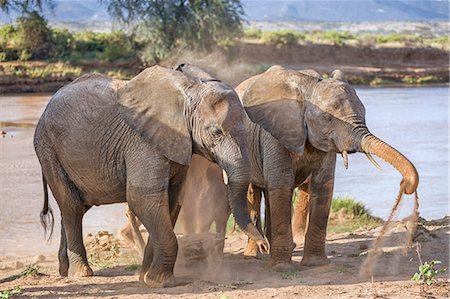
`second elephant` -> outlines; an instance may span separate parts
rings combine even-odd
[[[271,228],[268,233],[271,244],[271,258],[273,263],[284,270],[291,259],[292,240],[291,225],[291,201],[293,187],[302,185],[303,197],[310,199],[309,223],[306,235],[303,265],[317,265],[328,263],[325,253],[325,241],[328,218],[333,193],[336,157],[337,152],[341,154],[346,165],[348,154],[358,152],[377,155],[395,167],[403,176],[401,187],[404,193],[410,194],[416,191],[419,181],[418,174],[413,164],[398,151],[370,133],[365,124],[365,108],[352,87],[346,81],[342,72],[336,70],[330,79],[323,79],[317,72],[289,70],[279,66],[274,67],[241,83],[236,89],[253,124],[248,125],[247,132],[251,165],[251,183],[258,195],[260,189],[264,189],[270,213],[265,218],[270,218]],[[250,204],[257,208],[250,211],[251,215],[259,215],[258,196]]]

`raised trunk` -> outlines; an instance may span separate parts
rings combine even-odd
[[[401,185],[403,192],[407,194],[411,194],[415,192],[418,186],[419,181],[419,177],[416,169],[414,165],[402,154],[394,148],[378,138],[367,131],[361,139],[361,145],[362,151],[368,153],[376,155],[390,164],[395,168],[402,174],[403,178]]]

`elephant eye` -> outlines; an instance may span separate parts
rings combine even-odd
[[[218,137],[222,136],[223,132],[219,127],[215,126],[211,126],[209,129],[210,134],[214,137]]]

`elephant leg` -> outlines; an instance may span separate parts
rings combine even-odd
[[[250,185],[248,190],[247,197],[247,202],[251,220],[256,226],[262,234],[261,221],[260,213],[261,205],[261,197],[262,189],[256,186]],[[249,238],[248,239],[247,245],[244,251],[244,256],[251,256],[256,257],[258,252],[258,248],[255,242]]]
[[[218,212],[218,214],[215,219],[216,228],[216,232],[218,236],[219,239],[217,249],[218,254],[221,255],[223,254],[225,240],[227,224],[229,217],[231,213],[231,210],[227,202],[227,207],[222,211]]]
[[[61,221],[62,227],[60,245],[58,257],[60,262],[60,274],[65,277],[68,273],[67,264],[70,264],[70,271],[74,273],[74,276],[82,277],[87,276],[92,276],[93,272],[88,263],[85,248],[83,243],[82,224],[82,219],[87,209],[83,202],[79,191],[69,179],[66,173],[59,164],[60,163],[51,163],[51,169],[44,174],[61,211]]]
[[[86,251],[83,243],[82,226],[82,220],[84,213],[84,206],[82,209],[78,209],[62,210],[62,220],[65,232],[67,243],[68,256],[69,260],[70,268],[74,268],[74,276],[78,277],[91,276],[94,274],[88,263],[87,258]]]
[[[292,222],[292,229],[294,241],[297,244],[303,244],[305,239],[305,235],[308,223],[310,204],[310,200],[309,183],[310,182],[306,181],[300,185],[298,189],[297,198],[297,203],[293,213]]]
[[[295,269],[291,264],[293,243],[292,236],[290,214],[291,216],[292,198],[292,188],[290,187],[269,189],[269,208],[271,228],[270,233],[270,242],[271,246],[270,253],[270,264],[275,271],[286,271]]]
[[[271,223],[270,206],[269,193],[267,189],[263,189],[265,208],[265,218],[264,229],[265,235],[269,241],[269,244],[271,244],[271,239],[272,235],[271,233],[272,229],[271,227]]]
[[[170,182],[169,193],[169,208],[170,216],[173,228],[174,228],[180,212],[182,204],[182,198],[181,194],[184,180],[185,180],[188,167],[182,167]]]
[[[124,228],[124,232],[126,230],[131,231],[131,233],[133,241],[134,246],[140,257],[143,257],[146,245],[144,241],[141,233],[139,229],[139,228],[141,224],[139,220],[133,212],[127,206],[127,209],[126,214],[129,221],[129,222],[126,228]]]
[[[59,272],[60,276],[64,276],[62,277],[68,276],[69,266],[69,260],[67,250],[67,240],[64,225],[62,219],[61,221],[61,231],[60,244],[58,252],[59,268]]]
[[[149,268],[143,277],[144,282],[151,287],[164,287],[174,285],[173,276],[173,270],[177,254],[178,248],[176,237],[174,233],[168,207],[168,195],[163,195],[159,202],[158,201],[149,213],[145,213],[137,212],[142,223],[147,229],[149,233],[149,241],[145,250],[143,265],[143,269]],[[152,257],[151,264],[149,263]]]
[[[178,250],[178,246],[175,234],[173,230],[169,207],[169,181],[170,169],[166,159],[162,157],[155,157],[151,159],[140,159],[136,156],[137,160],[129,161],[130,167],[128,172],[127,183],[127,201],[132,212],[138,217],[149,233],[149,238],[144,253],[143,265],[141,271],[140,279],[146,284],[151,287],[164,287],[174,285],[173,270]],[[143,162],[147,161],[148,165]]]
[[[59,272],[62,277],[68,276],[69,266],[69,259],[67,251],[67,240],[63,221],[61,220],[61,232],[60,243],[58,252],[59,268]],[[85,205],[85,214],[91,207],[92,206]]]
[[[336,158],[336,153],[328,153],[319,171],[313,173],[311,177],[310,195],[311,197],[310,220],[306,234],[304,250],[304,254],[301,264],[307,266],[317,266],[327,264],[329,263],[325,253],[326,232],[334,185],[334,178]]]

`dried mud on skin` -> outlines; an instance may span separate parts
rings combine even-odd
[[[265,259],[246,258],[242,255],[247,239],[245,235],[232,234],[226,238],[223,258],[213,259],[207,262],[198,256],[211,245],[203,245],[216,240],[211,236],[186,237],[183,242],[192,247],[189,253],[194,253],[187,263],[179,260],[175,267],[175,277],[179,283],[177,287],[162,289],[150,289],[138,282],[138,277],[140,262],[133,250],[119,245],[118,252],[114,249],[117,244],[114,235],[103,232],[91,236],[86,240],[89,254],[105,255],[111,257],[108,264],[93,264],[95,276],[85,278],[59,277],[57,273],[58,266],[56,254],[46,256],[44,260],[38,263],[40,275],[24,277],[9,281],[5,279],[21,272],[26,265],[33,263],[34,256],[26,256],[15,258],[0,256],[0,290],[9,289],[21,286],[22,290],[19,296],[42,298],[211,298],[294,298],[302,297],[317,298],[421,298],[425,297],[448,298],[448,280],[445,275],[438,276],[438,281],[431,286],[422,287],[419,283],[410,281],[412,275],[418,270],[419,262],[417,254],[414,249],[409,249],[402,245],[408,228],[407,222],[392,221],[390,230],[386,233],[379,257],[373,269],[373,279],[358,277],[359,269],[366,259],[374,240],[380,235],[381,227],[370,230],[357,230],[352,233],[329,234],[327,241],[326,252],[331,263],[321,267],[304,267],[300,265],[303,248],[296,249],[293,254],[293,262],[296,272],[280,273],[270,270]],[[437,260],[442,261],[442,267],[449,267],[449,252],[448,248],[450,231],[449,217],[443,219],[425,222],[422,218],[413,239],[421,239],[421,256],[424,261]],[[17,261],[21,263],[16,270]]]

